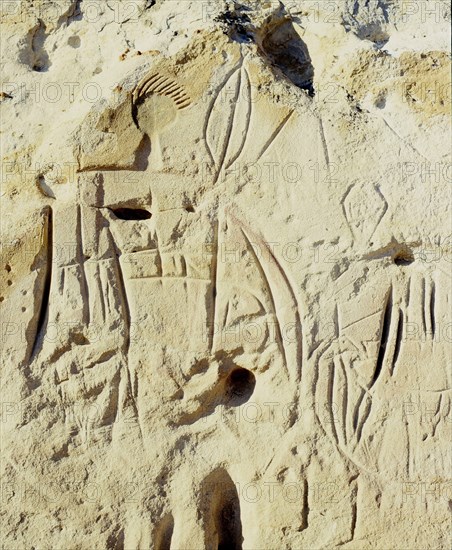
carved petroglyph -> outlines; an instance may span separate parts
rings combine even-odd
[[[349,188],[345,194],[342,200],[343,211],[353,237],[365,240],[367,243],[371,239],[386,212],[388,208],[387,202],[379,189],[366,184],[360,187],[354,185]]]
[[[148,95],[154,94],[166,96],[172,99],[179,110],[186,108],[191,104],[191,100],[183,88],[170,78],[156,73],[145,77],[137,86],[134,91],[132,96],[134,105],[136,105]]]
[[[239,67],[233,70],[216,94],[209,109],[204,132],[207,146],[215,168],[214,182],[216,182],[223,168],[228,169],[240,156],[245,146],[250,124],[252,104],[251,99],[251,86],[248,73],[241,62]]]
[[[439,498],[427,497],[448,479],[451,400],[450,345],[450,243],[446,236],[445,169],[418,166],[420,159],[444,163],[446,146],[436,137],[447,127],[443,119],[418,122],[419,107],[412,109],[379,83],[379,101],[356,88],[352,73],[365,89],[364,71],[387,69],[390,83],[408,63],[397,39],[382,51],[379,36],[390,32],[391,12],[355,4],[340,22],[317,26],[311,22],[335,15],[318,4],[319,13],[289,13],[284,7],[238,5],[210,18],[222,28],[203,29],[203,16],[195,2],[183,17],[196,10],[200,32],[171,34],[171,49],[161,39],[177,23],[167,2],[143,8],[133,25],[124,24],[107,47],[120,49],[102,73],[90,64],[90,79],[105,77],[106,84],[96,101],[62,107],[54,133],[48,129],[49,111],[29,130],[37,145],[7,153],[41,161],[30,178],[8,171],[3,188],[6,239],[0,257],[3,385],[8,401],[2,411],[3,476],[7,487],[7,542],[8,547],[158,549],[393,547],[401,539],[409,547],[447,548],[448,500],[440,486]],[[71,21],[71,36],[43,20],[52,71],[59,72],[58,48],[82,51],[84,43],[111,35],[114,24],[102,15],[102,26],[83,27],[83,18]],[[20,102],[15,91],[3,103],[10,132],[22,143],[15,124],[28,100]],[[48,480],[65,494],[33,503],[28,486],[46,487]],[[381,33],[360,29],[362,15],[378,10]],[[125,6],[110,6],[103,11],[116,19]],[[148,44],[148,34],[162,43],[162,54]],[[434,221],[424,212],[437,208]],[[18,484],[26,487],[20,504]],[[87,16],[82,2],[75,11]],[[75,23],[86,30],[75,35]]]

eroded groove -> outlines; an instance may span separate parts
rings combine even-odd
[[[319,123],[320,135],[322,143],[325,159],[328,170],[330,166],[330,160],[328,148],[322,120],[319,116]]]
[[[379,350],[376,366],[372,382],[369,388],[372,388],[375,383],[378,379],[381,373],[385,359],[388,345],[391,326],[392,309],[393,305],[392,300],[392,287],[390,288],[386,302],[385,310],[381,332]]]
[[[49,303],[52,275],[53,253],[53,210],[49,205],[48,210],[46,236],[45,234],[47,249],[47,261],[45,279],[38,322],[37,324],[35,338],[31,353],[31,359],[33,359],[40,349],[43,341],[42,333],[48,320]]]
[[[107,541],[108,548],[111,550],[124,550],[124,540],[125,536],[124,533],[124,529],[118,527],[115,530],[108,538]]]
[[[404,418],[405,422],[404,421],[405,433],[405,440],[407,452],[406,454],[405,473],[406,477],[409,479],[411,475],[411,466],[410,468],[411,460],[411,456],[410,449],[411,445],[409,432],[407,415],[404,414]]]
[[[372,401],[368,394],[367,396],[366,394],[366,402],[364,411],[361,422],[358,428],[357,436],[357,440],[358,444],[361,441],[363,429],[366,422],[370,414]]]
[[[359,409],[365,395],[365,391],[361,389],[361,394],[355,407],[353,415],[353,428],[355,433],[358,425],[359,415]]]
[[[435,339],[436,331],[435,310],[436,291],[435,284],[434,280],[433,279],[431,284],[430,305],[430,322],[432,334],[432,338]]]
[[[270,284],[269,280],[260,260],[258,257],[249,237],[242,227],[241,231],[244,237],[249,251],[254,260],[255,261],[262,279],[265,283],[268,294],[273,312],[276,318],[276,334],[279,347],[283,356],[284,364],[287,370],[287,361],[286,356],[280,323],[277,313],[276,304],[275,300]]]
[[[309,515],[310,511],[309,504],[309,487],[308,483],[305,478],[303,481],[303,495],[302,512],[301,510],[302,517],[302,521],[301,530],[306,530],[309,526]]]
[[[350,541],[353,541],[354,539],[356,529],[357,521],[357,516],[358,508],[357,504],[358,490],[358,482],[357,479],[351,493],[352,507],[351,531],[351,537]]]
[[[301,322],[299,310],[299,305],[295,293],[287,275],[281,264],[273,253],[273,251],[269,250],[269,254],[285,284],[290,296],[290,299],[295,311],[295,327],[301,327]],[[299,373],[298,375],[301,379],[301,368],[302,350],[301,337],[297,341],[297,365],[299,365]],[[282,338],[282,342],[284,354],[284,358],[286,361],[286,352],[284,346],[284,341]],[[275,313],[276,315],[276,308]]]
[[[250,99],[249,108],[246,117],[245,129],[244,134],[245,136],[238,150],[232,159],[227,163],[226,169],[228,169],[240,156],[244,148],[249,131],[251,119],[252,102]],[[247,96],[251,99],[251,84],[249,76],[247,71],[245,69],[244,73],[246,78],[246,82]]]
[[[214,227],[215,237],[214,241],[216,244],[216,249],[212,267],[213,271],[213,275],[212,280],[213,280],[212,293],[211,327],[209,327],[209,345],[211,353],[212,353],[214,349],[215,339],[215,325],[217,314],[217,290],[218,280],[219,258],[220,252],[218,244],[219,242],[220,225],[220,221],[218,220]]]
[[[405,300],[406,300],[406,306],[408,310],[408,308],[410,303],[411,293],[411,286],[412,278],[410,277],[407,284]]]
[[[155,541],[154,546],[155,550],[170,550],[171,544],[174,528],[174,520],[172,515],[168,513],[161,521],[156,530]]]
[[[328,385],[327,406],[329,407],[330,413],[331,428],[336,444],[339,444],[338,437],[335,422],[335,417],[333,407],[334,403],[333,398],[334,400],[335,388],[335,376],[336,370],[334,360],[331,364],[331,368],[329,369],[330,375],[328,379]]]
[[[108,234],[109,243],[113,254],[114,266],[116,273],[118,284],[118,289],[120,293],[123,310],[125,329],[125,335],[123,349],[125,355],[128,356],[130,344],[131,318],[130,310],[124,277],[119,256],[119,250],[118,250],[110,232]]]
[[[89,303],[90,305],[90,298],[89,287],[85,267],[85,245],[84,240],[83,217],[80,203],[77,207],[77,223],[78,245],[78,257],[77,259],[80,264],[81,274],[81,284],[86,298],[83,302],[83,321],[89,327],[91,317]]]
[[[341,327],[340,323],[339,310],[338,304],[336,302],[335,307],[334,315],[335,321],[335,337],[338,338],[341,332]]]
[[[345,366],[342,358],[339,358],[339,365],[344,379],[342,401],[342,421],[343,425],[342,428],[342,432],[344,440],[344,444],[347,444],[348,439],[347,438],[347,419],[348,397],[348,382],[346,374]]]
[[[391,374],[394,374],[396,365],[400,354],[401,346],[403,338],[403,311],[399,308],[399,316],[395,344],[395,348],[393,361],[392,370]]]
[[[421,309],[422,321],[423,331],[425,335],[427,331],[426,317],[427,319],[426,310],[426,283],[425,278],[422,278],[422,287],[421,302],[422,306]]]

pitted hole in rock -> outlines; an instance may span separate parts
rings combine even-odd
[[[299,88],[307,91],[308,95],[313,98],[315,91],[313,82],[314,76],[314,69],[307,46],[300,37],[291,20],[286,17],[284,11],[270,20],[264,28],[259,31],[261,35],[259,53],[270,62],[270,66],[278,70],[293,84]]]
[[[173,396],[173,399],[176,400],[182,400],[184,397],[184,391],[182,389],[178,389]]]
[[[193,205],[186,205],[185,207],[185,211],[188,213],[195,213],[195,207],[194,209]]]
[[[81,44],[81,40],[79,36],[78,35],[74,35],[68,38],[68,45],[73,48],[76,49],[80,48]]]
[[[383,109],[386,107],[387,97],[387,92],[385,91],[381,91],[383,92],[380,92],[375,100],[375,101],[374,105],[379,109]]]
[[[232,500],[225,500],[222,507],[219,511],[218,524],[219,541],[218,542],[218,550],[240,550],[242,547],[241,542],[242,538],[241,533],[241,528],[239,514],[239,508],[236,503],[236,499]]]
[[[138,221],[147,220],[151,218],[152,214],[145,209],[123,208],[119,208],[115,209],[112,209],[112,211],[117,218],[122,220],[131,221]]]
[[[30,33],[31,43],[30,41],[31,50],[26,51],[21,53],[22,60],[26,62],[31,67],[33,71],[40,72],[45,72],[50,68],[51,64],[48,53],[45,48],[45,43],[49,35],[47,32],[47,28],[44,22],[40,19],[38,19],[38,25],[31,30]]]
[[[241,405],[249,400],[255,389],[256,381],[254,374],[249,370],[242,368],[237,368],[231,372],[226,381],[226,400],[228,405],[235,406]]]
[[[224,33],[230,37],[233,41],[240,43],[247,43],[253,41],[253,28],[250,17],[246,12],[250,12],[250,8],[237,2],[234,2],[234,6],[228,9],[214,19],[214,21],[219,23]]]
[[[394,264],[400,266],[407,266],[412,264],[415,260],[415,259],[414,255],[412,251],[408,249],[403,249],[396,253],[396,254],[393,259]]]
[[[201,490],[202,513],[205,519],[206,536],[210,543],[209,548],[220,550],[242,550],[243,546],[242,523],[241,519],[240,500],[236,485],[231,478],[226,470],[220,467],[209,474],[205,479],[202,485]]]

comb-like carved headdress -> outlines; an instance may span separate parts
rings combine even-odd
[[[154,73],[150,75],[146,75],[136,87],[133,93],[133,102],[135,105],[142,99],[148,95],[154,94],[168,97],[173,100],[178,110],[181,110],[190,106],[191,100],[183,87],[170,78],[158,73]]]

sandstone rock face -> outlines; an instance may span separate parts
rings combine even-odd
[[[1,471],[2,535],[4,549],[324,549],[450,549],[451,469],[451,318],[450,7],[443,0],[299,0],[288,2],[141,0],[6,0],[1,3],[2,31],[2,152],[0,300],[2,361]]]

